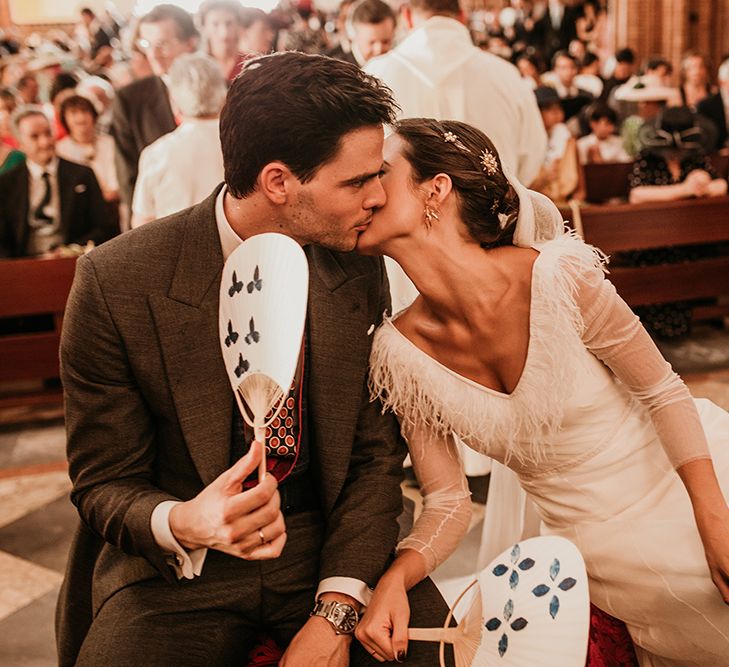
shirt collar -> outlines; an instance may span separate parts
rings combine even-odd
[[[28,169],[32,177],[39,180],[45,172],[46,172],[55,177],[58,169],[58,159],[54,156],[50,162],[44,167],[28,159],[26,162]]]
[[[224,198],[228,187],[224,185],[217,196],[215,204],[215,215],[224,261],[227,260],[230,255],[243,241],[233,229],[230,224],[225,215],[224,208]]]

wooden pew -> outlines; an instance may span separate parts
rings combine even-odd
[[[680,245],[729,243],[729,196],[659,203],[573,206],[562,212],[587,242],[600,248],[608,255],[631,250],[642,250]],[[623,298],[631,306],[724,296],[729,295],[729,253],[713,258],[643,267],[610,266],[610,278]],[[729,315],[729,305],[694,310],[694,319],[705,319]]]
[[[588,202],[595,203],[602,203],[616,199],[627,200],[629,189],[629,183],[628,179],[633,169],[633,163],[595,163],[583,165],[585,188],[585,197]]]
[[[0,322],[11,329],[0,335],[0,407],[8,407],[58,401],[61,395],[60,388],[49,390],[43,387],[43,381],[56,379],[59,375],[58,351],[64,310],[74,275],[76,258],[55,258],[51,259],[16,259],[0,260]],[[38,331],[36,326],[28,327],[29,320],[46,315],[47,326],[41,325],[42,330]],[[12,387],[29,384],[22,381],[36,381],[38,388],[34,390],[15,392]]]
[[[583,169],[585,188],[585,201],[595,204],[618,200],[627,201],[629,194],[629,178],[633,168],[633,162],[627,163],[595,163],[583,165]],[[717,177],[722,178],[727,178],[729,171],[729,151],[712,154],[708,156]]]

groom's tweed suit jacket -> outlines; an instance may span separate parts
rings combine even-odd
[[[137,581],[162,576],[177,585],[173,573],[149,528],[153,507],[167,499],[190,499],[229,467],[233,397],[222,359],[218,334],[219,289],[223,260],[213,209],[218,190],[201,204],[123,235],[81,258],[68,304],[61,347],[62,375],[66,396],[69,466],[73,484],[72,497],[81,517],[56,613],[60,658],[76,652],[92,616],[112,593]],[[390,300],[382,261],[313,247],[305,248],[311,270],[307,322],[310,350],[308,392],[311,465],[326,525],[324,544],[318,557],[320,578],[335,576],[354,577],[374,586],[392,554],[398,533],[397,518],[402,509],[400,484],[405,449],[395,417],[381,414],[381,404],[369,402],[366,380],[372,325],[378,324]]]

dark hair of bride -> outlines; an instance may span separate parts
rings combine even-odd
[[[394,125],[395,132],[405,141],[404,156],[412,168],[414,183],[419,184],[441,173],[447,174],[451,179],[457,198],[460,215],[471,236],[486,248],[512,244],[519,208],[518,195],[504,175],[498,153],[489,138],[479,130],[465,123],[454,121],[439,121],[427,118],[403,119]],[[493,155],[498,166],[489,170],[483,165],[483,152]],[[500,215],[507,217],[504,225],[500,225]]]

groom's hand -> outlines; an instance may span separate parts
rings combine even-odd
[[[262,443],[253,442],[248,453],[212,482],[194,498],[173,507],[169,516],[169,524],[175,538],[187,549],[212,548],[246,560],[271,559],[279,556],[286,541],[285,523],[280,510],[280,499],[275,478],[268,474],[257,486],[245,491],[241,491],[243,481],[258,467],[262,453]]]

